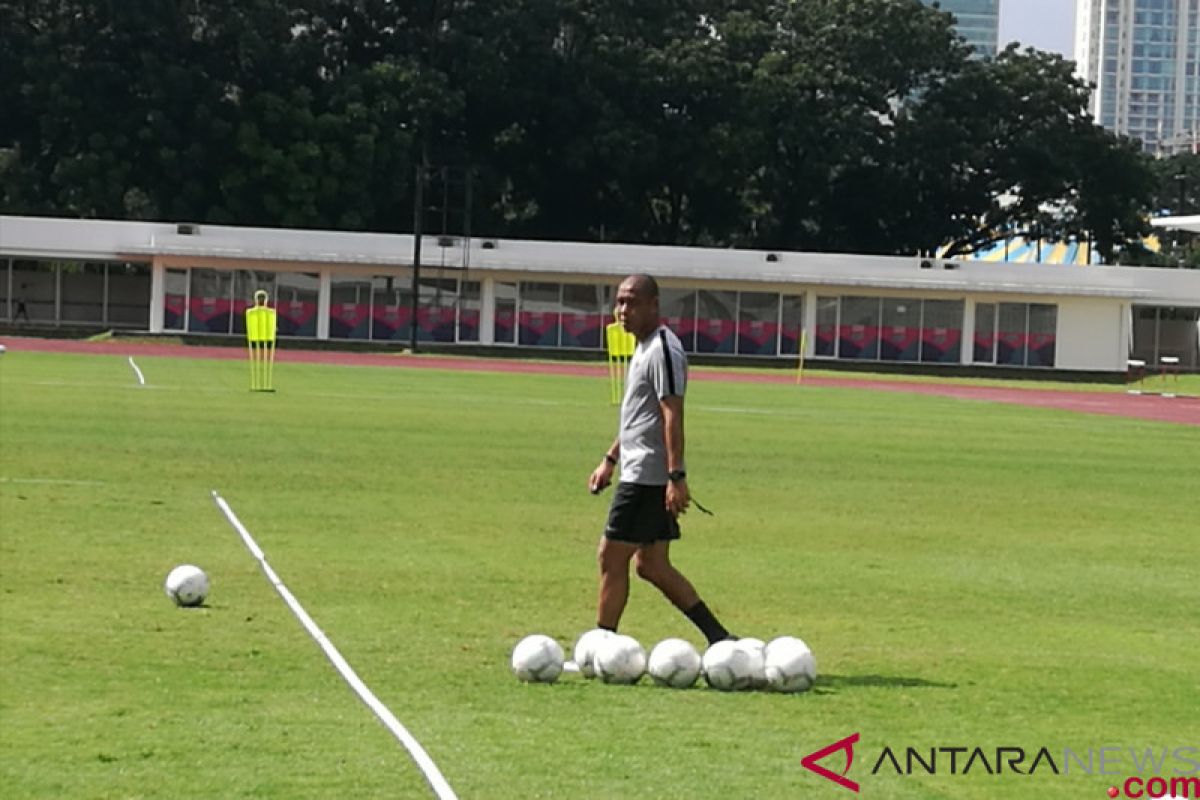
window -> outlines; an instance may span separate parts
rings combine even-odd
[[[562,312],[560,318],[560,344],[564,347],[598,348],[602,343],[602,331],[604,324],[602,315],[603,285],[587,285],[565,284],[562,291]]]
[[[463,281],[459,297],[458,320],[458,330],[457,339],[461,342],[478,342],[480,338],[481,298],[481,283],[477,281]]]
[[[329,337],[336,339],[369,339],[371,335],[372,281],[367,277],[338,276],[331,276],[329,319]]]
[[[149,264],[141,263],[109,263],[107,267],[106,318],[105,323],[114,327],[148,328],[151,292],[151,269]]]
[[[922,306],[922,316],[920,354],[920,362],[960,363],[961,357],[964,304],[962,300],[924,300]]]
[[[1026,339],[1028,308],[1026,304],[1018,303],[1001,303],[999,306],[998,323],[996,339],[997,345],[996,363],[1000,364],[1024,366],[1026,360]]]
[[[412,310],[411,305],[411,277],[401,274],[374,276],[371,281],[371,306],[370,339],[377,341],[386,341],[390,340],[411,341],[412,334],[411,329]]]
[[[921,334],[921,301],[907,298],[882,298],[882,328],[880,334],[880,342],[879,357],[884,360],[901,361],[917,361],[919,357]]]
[[[737,334],[737,353],[745,355],[776,355],[778,351],[779,326],[779,294],[773,293],[740,292],[739,297],[739,304]]]
[[[1056,358],[1057,306],[1048,304],[1002,303],[998,304],[977,304],[976,309],[976,324],[974,358],[975,363],[991,363],[1024,367],[1054,367]]]
[[[687,352],[695,352],[695,344],[697,292],[692,290],[664,288],[660,290],[660,315],[664,324],[674,332]]]
[[[779,354],[784,355],[799,355],[804,324],[803,319],[804,297],[784,295],[781,299],[781,321]]]
[[[1036,367],[1054,367],[1056,352],[1057,306],[1048,304],[1030,304],[1028,317],[1029,321],[1027,343],[1027,366]]]
[[[60,311],[60,322],[69,322],[102,324],[105,320],[106,265],[102,263],[59,262],[61,288]]]
[[[817,297],[816,341],[814,348],[814,355],[834,357],[837,353],[837,336],[840,308],[839,297]]]
[[[871,297],[846,296],[842,298],[841,318],[838,330],[838,357],[845,359],[875,360],[879,355],[880,313],[880,297]]]
[[[276,273],[260,271],[237,270],[233,275],[233,298],[231,308],[231,322],[232,332],[239,335],[246,335],[245,310],[254,304],[254,296],[257,291],[262,290],[267,292],[269,305],[277,305],[276,285]]]
[[[713,291],[701,290],[697,294],[696,351],[703,353],[726,353],[730,354],[735,353],[737,292],[731,291]]]
[[[518,317],[519,331],[519,344],[527,346],[557,347],[559,343],[559,320],[561,304],[561,285],[556,283],[522,282],[520,286],[520,305]]]
[[[516,344],[516,327],[517,283],[497,282],[494,287],[495,293],[495,311],[493,325],[494,342],[500,344]]]
[[[417,313],[417,335],[419,341],[431,342],[450,343],[455,341],[455,317],[457,304],[458,286],[457,278],[422,277],[419,281],[419,299]]]
[[[995,340],[996,306],[991,303],[981,303],[976,305],[973,359],[974,363],[981,363],[990,364],[995,363]]]
[[[277,314],[278,336],[316,337],[317,333],[317,314],[320,277],[314,273],[302,273],[282,272],[276,274],[276,291],[273,299]]]
[[[190,290],[188,296],[187,321],[187,330],[191,332],[227,334],[231,332],[233,305],[232,297],[233,285],[233,273],[211,269],[191,268],[189,276]]]

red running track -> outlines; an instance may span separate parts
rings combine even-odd
[[[986,402],[995,402],[1200,426],[1200,398],[1133,394],[1117,392],[1083,392],[978,386],[966,384],[883,381],[865,379],[810,377],[803,380],[806,386],[829,387],[923,394]],[[324,350],[278,350],[278,363],[312,363],[351,366],[370,366],[607,377],[607,366],[494,358],[421,356]],[[119,356],[143,356],[240,360],[247,356],[239,347],[196,346],[173,344],[123,342],[119,340],[96,342],[75,340],[5,337],[0,339],[10,350]],[[691,370],[692,379],[760,383],[792,383],[795,374],[789,371],[735,372],[696,368]]]

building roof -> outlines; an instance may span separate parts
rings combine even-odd
[[[1200,232],[1200,215],[1187,215],[1183,216],[1170,216],[1151,219],[1150,222],[1153,227],[1171,230],[1181,230],[1191,232]]]
[[[888,289],[931,292],[1122,298],[1142,302],[1200,306],[1200,271],[1087,265],[968,261],[866,255],[495,239],[446,239],[423,237],[423,267],[468,268],[475,275],[490,273],[614,279],[632,272],[648,272],[665,281],[824,286],[855,290]],[[167,223],[0,216],[0,258],[149,261],[159,257],[176,264],[187,259],[217,259],[251,268],[279,268],[283,263],[376,268],[384,271],[412,266],[414,237],[407,234],[386,234]]]

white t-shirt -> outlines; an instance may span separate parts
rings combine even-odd
[[[668,457],[660,399],[669,396],[684,397],[687,380],[687,363],[682,344],[675,334],[662,325],[652,335],[638,342],[629,364],[620,416],[620,462],[622,482],[664,486],[668,481]]]

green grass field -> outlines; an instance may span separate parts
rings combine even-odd
[[[601,685],[572,675],[551,686],[518,684],[507,667],[511,647],[526,633],[549,633],[567,647],[594,622],[595,550],[608,499],[589,496],[583,484],[616,430],[603,379],[281,364],[274,395],[250,395],[243,362],[138,358],[149,385],[140,388],[124,358],[8,353],[0,361],[0,790],[5,798],[343,798],[432,796],[407,754],[348,688],[282,602],[209,496],[219,490],[257,539],[276,571],[365,681],[424,745],[461,798],[850,798],[851,793],[800,767],[803,755],[857,731],[862,737],[850,776],[879,798],[1096,798],[1135,769],[1126,755],[1120,774],[899,775],[870,769],[882,747],[1064,748],[1195,747],[1200,740],[1200,591],[1197,587],[1200,428],[895,393],[695,381],[688,400],[688,464],[692,491],[717,516],[688,515],[675,559],[727,625],[743,636],[803,636],[817,655],[822,675],[814,691],[795,696]],[[668,636],[701,637],[653,588],[638,584],[621,628],[648,645]],[[207,608],[176,610],[162,593],[163,576],[184,561],[202,565],[214,581]]]

